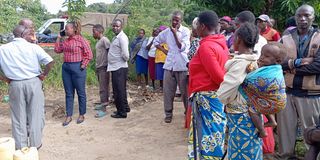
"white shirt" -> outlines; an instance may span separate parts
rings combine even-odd
[[[114,37],[111,43],[108,55],[108,66],[107,71],[115,71],[121,68],[128,68],[128,64],[127,62],[129,59],[129,51],[128,47],[129,45],[129,41],[127,36],[122,30],[118,35]]]
[[[157,48],[156,48],[154,44],[152,44],[149,51],[148,52],[148,56],[151,57],[155,57],[155,53]],[[148,46],[150,44],[155,37],[151,37],[149,38],[148,39]]]
[[[254,51],[258,52],[257,53],[257,58],[259,58],[261,54],[262,47],[268,43],[267,41],[263,36],[259,35],[259,37],[258,42],[255,44]]]
[[[182,46],[180,50],[177,45],[173,34],[170,28],[168,28],[160,33],[155,39],[154,42],[155,47],[156,46],[165,43],[168,45],[168,52],[165,63],[163,68],[167,70],[178,71],[187,71],[188,69],[185,65],[189,62],[187,54],[189,52],[190,44],[190,30],[187,28],[181,25],[177,31],[177,36]]]
[[[12,80],[23,80],[30,79],[36,77],[41,74],[41,69],[40,64],[46,65],[54,60],[39,46],[28,42],[24,39],[20,38],[15,38],[13,41],[7,44],[0,46],[0,67],[6,77]]]

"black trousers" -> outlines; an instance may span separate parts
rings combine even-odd
[[[121,68],[115,71],[111,71],[112,75],[112,83],[113,93],[114,99],[118,114],[123,115],[127,115],[126,109],[127,110],[129,110],[129,107],[127,99],[127,93],[126,86],[128,74],[128,68]]]

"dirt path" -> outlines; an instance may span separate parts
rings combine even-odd
[[[143,106],[131,99],[138,98],[132,96],[130,100],[137,104],[133,105],[132,110],[128,115],[128,119],[116,119],[110,118],[110,115],[116,108],[109,108],[107,117],[99,119],[94,118],[93,102],[98,100],[97,94],[98,92],[96,88],[91,88],[87,90],[88,98],[88,105],[86,119],[84,123],[79,125],[75,123],[78,108],[76,106],[72,124],[66,127],[62,127],[61,109],[64,105],[64,90],[52,91],[46,91],[46,123],[43,140],[43,146],[40,151],[40,159],[43,160],[165,160],[181,160],[186,159],[187,151],[187,131],[184,127],[184,119],[182,102],[175,102],[175,106],[174,118],[171,124],[165,124],[163,121],[163,104],[160,100],[163,98],[159,96],[157,101],[145,103]],[[8,104],[0,104],[0,137],[11,136],[11,124]],[[134,91],[129,91],[130,95],[134,95]]]

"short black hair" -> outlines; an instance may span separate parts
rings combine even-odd
[[[251,23],[255,23],[255,19],[256,19],[254,15],[251,11],[243,11],[239,13],[238,14],[236,17],[238,21],[238,22],[243,23],[247,22]]]
[[[255,45],[258,41],[259,37],[259,31],[258,27],[254,24],[253,23],[245,22],[240,27],[236,32],[236,36],[242,40],[243,40],[244,44],[249,48],[254,48]]]
[[[115,19],[113,22],[113,23],[118,22],[120,22],[121,26],[123,25],[123,21],[119,19]]]
[[[104,33],[104,28],[101,24],[97,24],[92,27],[98,31],[98,32],[103,33]]]
[[[200,13],[198,17],[198,22],[205,25],[209,30],[213,30],[215,28],[219,25],[219,19],[217,14],[215,13],[217,12],[211,11],[204,11]]]

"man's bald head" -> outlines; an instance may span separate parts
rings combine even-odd
[[[34,27],[33,22],[31,19],[25,18],[23,19],[21,19],[19,23],[19,25],[25,26],[25,27],[29,28],[33,28]]]
[[[23,38],[28,29],[26,26],[20,25],[18,25],[14,28],[13,33],[15,38]]]
[[[313,7],[307,4],[305,4],[301,6],[296,10],[296,14],[300,12],[302,10],[306,10],[310,11],[314,16],[315,11]]]
[[[309,5],[302,5],[296,10],[295,17],[296,22],[297,26],[297,28],[300,34],[304,34],[308,32],[308,31],[312,25],[314,20],[315,20],[315,12],[313,7]]]

